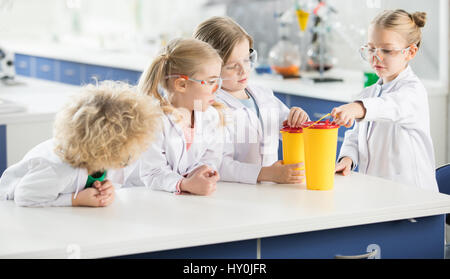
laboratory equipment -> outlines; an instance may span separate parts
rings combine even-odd
[[[13,80],[15,76],[14,58],[14,54],[13,53],[8,51],[0,46],[0,79],[5,81],[6,80]]]
[[[298,46],[290,41],[289,27],[292,23],[294,15],[292,14],[293,10],[288,10],[283,13],[277,16],[279,24],[279,29],[280,39],[276,45],[272,47],[269,53],[269,62],[274,72],[275,72],[281,75],[285,78],[300,77],[300,71],[301,61],[300,52]]]
[[[332,14],[337,13],[337,11],[323,0],[318,0],[317,5],[313,11],[313,26],[311,29],[313,33],[312,38],[311,45],[307,53],[308,55],[308,62],[309,70],[319,71],[322,78],[324,72],[332,68],[335,60],[331,52],[330,42],[332,17]]]

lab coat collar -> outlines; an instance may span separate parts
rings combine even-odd
[[[257,114],[247,107],[242,103],[235,97],[226,91],[221,88],[217,95],[218,99],[224,102],[229,107],[236,109],[242,109],[247,112],[248,115],[254,115],[254,117],[250,117],[250,122],[252,126],[256,127],[256,128],[260,142],[264,142],[263,132],[264,132],[263,118],[259,118]],[[247,85],[246,89],[248,94],[250,94],[253,98],[261,114],[262,109],[260,105],[258,96],[255,96],[255,92],[248,87]]]
[[[383,84],[383,80],[380,78],[377,82],[377,86],[381,87],[381,90],[384,92],[388,91],[399,81],[403,79],[412,73],[412,70],[409,64],[408,64],[406,68],[393,80],[385,84]]]
[[[178,122],[176,121],[174,116],[172,115],[174,114],[169,113],[168,114],[164,114],[164,115],[168,120],[169,122],[181,136],[183,133],[180,126],[176,123]]]
[[[182,140],[183,146],[181,150],[181,152],[178,158],[178,161],[182,161],[181,160],[185,154],[185,151],[187,146],[187,142],[185,138],[184,133],[182,129],[179,124],[177,124],[173,115],[174,114],[168,113],[170,114],[164,114],[165,118],[166,116],[171,126],[174,127],[175,130],[181,138]],[[193,124],[196,125],[196,124],[197,123]]]
[[[235,108],[246,108],[238,99],[226,91],[222,89],[221,88],[217,94],[217,97],[227,105],[230,107]]]
[[[186,146],[187,142],[184,132],[184,127],[183,127],[176,121],[174,116],[171,114],[165,114],[168,119],[170,123],[175,129],[181,138],[182,138],[184,146]],[[203,129],[202,117],[205,117],[204,112],[194,110],[194,130],[196,134],[201,132],[201,129]]]
[[[237,109],[243,109],[248,110],[248,107],[247,107],[235,97],[226,91],[222,89],[220,89],[217,95],[218,99],[222,101],[227,105],[230,107]],[[249,94],[251,98],[255,101],[255,103],[258,107],[259,110],[261,110],[260,98],[256,95],[254,90],[251,89],[248,85],[245,89],[247,94]]]

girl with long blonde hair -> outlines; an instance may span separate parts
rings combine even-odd
[[[196,39],[178,39],[170,42],[160,53],[142,75],[138,85],[140,93],[152,96],[159,101],[164,114],[162,118],[162,130],[155,141],[141,158],[134,174],[135,180],[134,185],[144,185],[152,189],[178,193],[186,192],[201,195],[209,195],[214,191],[219,177],[218,170],[221,160],[223,141],[221,137],[223,117],[221,116],[220,105],[215,102],[215,94],[220,87],[222,81],[220,77],[222,61],[216,50],[207,44]]]
[[[222,69],[223,87],[217,94],[217,100],[225,105],[232,121],[226,125],[229,139],[225,145],[222,163],[220,170],[222,180],[253,184],[266,181],[280,183],[300,183],[304,181],[304,171],[300,169],[304,163],[294,164],[284,164],[278,157],[279,137],[280,129],[285,125],[298,128],[301,124],[309,119],[307,113],[298,107],[287,108],[274,94],[271,89],[249,83],[251,69],[256,61],[256,52],[253,48],[253,39],[239,24],[229,17],[221,17],[215,16],[199,24],[194,33],[194,37],[208,43],[218,51],[224,62]]]

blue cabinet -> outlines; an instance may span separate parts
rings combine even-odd
[[[15,71],[17,75],[27,76],[30,77],[31,75],[31,57],[27,55],[17,54],[15,54]]]
[[[262,259],[331,259],[337,256],[348,256],[361,255],[376,250],[373,258],[405,258],[436,259],[444,257],[444,215],[428,216],[412,220],[402,220],[347,227],[263,238],[259,241],[259,252]],[[118,258],[135,258],[145,259],[149,258],[166,259],[205,259],[209,258],[220,259],[254,259],[258,257],[258,243],[256,239],[247,240],[184,248],[146,253],[123,256]]]
[[[82,76],[82,64],[66,61],[59,61],[60,72],[59,79],[60,82],[75,85],[79,85],[81,84]]]
[[[359,226],[348,227],[312,232],[265,238],[261,239],[261,258],[269,259],[286,258],[333,258],[338,255],[358,255],[365,254],[375,247],[379,251],[378,256],[382,258],[444,258],[444,215],[438,215],[429,217],[419,218],[412,222],[409,220],[403,220],[379,223]]]
[[[137,71],[121,69],[114,69],[112,79],[115,80],[123,81],[133,85],[135,85],[137,84],[141,74],[141,72]]]
[[[142,72],[138,71],[93,65],[40,57],[36,57],[15,53],[15,70],[18,75],[33,77],[75,85],[81,85],[90,83],[94,85],[97,81],[110,80],[120,80],[131,84],[136,85],[140,77]]]
[[[6,125],[0,125],[0,177],[4,171],[7,167],[7,156],[6,131]]]
[[[346,103],[319,99],[300,96],[290,95],[288,97],[287,103],[289,107],[295,106],[300,107],[307,112],[311,120],[317,120],[331,111],[335,107],[345,104]],[[338,131],[338,137],[337,150],[336,159],[339,154],[344,138],[346,131],[351,128],[340,127]],[[280,93],[277,94],[280,95]]]
[[[96,81],[110,80],[123,81],[134,85],[137,84],[139,78],[142,72],[137,71],[113,68],[101,66],[91,65],[85,65],[86,69],[86,74],[82,81],[83,84],[92,83],[96,83]]]
[[[54,81],[56,80],[56,73],[55,71],[56,61],[53,59],[38,57],[36,57],[36,77],[40,79],[42,79]]]
[[[257,253],[257,244],[256,240],[246,240],[242,241],[239,241],[208,245],[177,249],[154,252],[130,255],[117,258],[138,259],[256,259]]]
[[[282,102],[289,107],[290,107],[288,103],[288,95],[284,94],[285,93],[280,93],[274,92],[274,96],[277,98]]]
[[[113,79],[113,69],[108,67],[92,65],[86,65],[86,74],[83,78],[82,80],[82,84],[89,84],[87,83],[95,84],[97,80],[98,81],[108,80]]]

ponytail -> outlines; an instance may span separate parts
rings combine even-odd
[[[169,114],[174,113],[175,109],[172,105],[169,100],[170,96],[163,96],[161,90],[165,88],[166,81],[165,76],[167,76],[167,67],[168,63],[169,55],[165,53],[162,53],[155,58],[152,63],[142,75],[139,81],[138,86],[139,91],[143,94],[149,95],[153,97],[159,101],[162,110],[165,114]]]
[[[152,96],[159,101],[162,111],[166,114],[174,114],[177,122],[182,120],[182,114],[170,103],[171,95],[166,77],[175,74],[183,74],[188,76],[192,76],[197,72],[204,61],[216,60],[222,62],[222,60],[216,50],[207,43],[196,39],[177,39],[170,42],[154,60],[142,75],[139,81],[138,86],[140,93]],[[212,106],[218,110],[222,124],[224,123],[222,110],[224,106],[219,103],[214,103]],[[162,90],[169,92],[167,95],[162,94]]]

